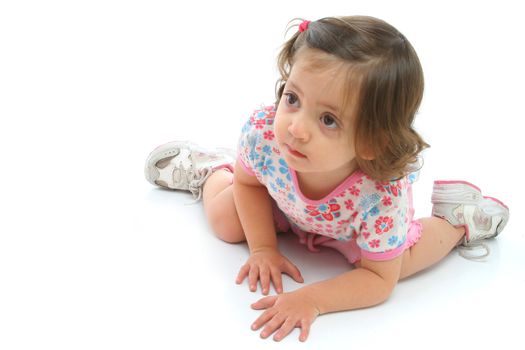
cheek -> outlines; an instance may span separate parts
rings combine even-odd
[[[276,118],[274,120],[274,133],[278,143],[282,140],[286,134],[286,125],[283,120],[282,118],[276,116]]]

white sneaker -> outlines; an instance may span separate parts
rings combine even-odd
[[[198,201],[202,196],[202,188],[204,183],[214,170],[222,168],[227,168],[233,172],[233,166],[235,159],[235,154],[233,150],[226,149],[206,150],[190,142],[184,141],[174,141],[162,145],[153,150],[148,157],[145,164],[145,177],[152,184],[171,189],[190,191]]]
[[[472,184],[464,181],[435,181],[433,187],[432,200],[433,206],[432,215],[446,220],[455,227],[465,227],[466,234],[460,246],[460,255],[471,260],[476,259],[481,259],[489,255],[490,251],[487,245],[480,242],[486,239],[492,238],[501,233],[509,218],[509,210],[507,206],[497,199],[490,197],[483,197],[479,188]],[[465,252],[482,246],[486,251],[483,255],[479,256],[468,255]]]

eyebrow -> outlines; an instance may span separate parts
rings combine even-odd
[[[329,109],[335,113],[338,119],[341,119],[340,114],[341,116],[341,111],[336,107],[330,104],[321,102],[319,104]],[[298,91],[301,95],[304,95],[302,91],[293,81],[289,80],[288,81],[288,82],[293,89]]]

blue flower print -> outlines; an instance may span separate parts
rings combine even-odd
[[[271,159],[264,159],[256,165],[260,170],[263,176],[267,176],[268,175],[272,177],[274,176],[273,173],[276,170],[272,163],[273,163],[273,160]]]
[[[359,203],[359,206],[363,208],[365,210],[375,205],[380,202],[381,198],[378,193],[373,193],[373,194],[366,196],[363,197]]]
[[[291,193],[288,194],[288,199],[293,202],[295,203],[296,201],[295,195]]]
[[[281,165],[279,168],[280,173],[284,175],[285,174],[288,181],[291,181],[291,177],[289,171],[289,169],[287,163],[283,160],[285,159],[280,158],[279,160],[279,164]]]
[[[256,161],[258,160],[260,156],[259,155],[254,148],[251,148],[250,152],[249,153],[249,159],[252,161]]]
[[[388,241],[388,244],[391,246],[397,245],[396,244],[398,240],[398,236],[391,236]]]
[[[278,192],[278,189],[273,182],[270,182],[269,184],[273,192]]]
[[[260,136],[258,135],[248,135],[247,140],[248,146],[250,150],[249,155],[250,161],[254,161],[258,160],[260,156],[256,150],[257,143],[258,145],[260,141]]]
[[[369,214],[372,216],[375,216],[379,214],[379,208],[378,210],[377,206],[374,206],[373,208],[369,210]]]
[[[269,145],[265,145],[262,149],[262,152],[268,155],[269,156],[271,156],[272,152],[272,150],[270,146]]]
[[[412,184],[418,180],[419,176],[419,171],[415,171],[417,172],[410,173],[407,177],[409,183]]]
[[[243,134],[248,132],[251,128],[252,124],[251,121],[247,121],[243,126],[241,131]]]
[[[283,178],[278,177],[276,180],[276,183],[279,187],[284,188],[285,186],[285,182],[281,179]]]

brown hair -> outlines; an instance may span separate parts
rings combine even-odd
[[[276,84],[277,104],[281,98],[285,84],[289,77],[295,54],[303,47],[320,50],[336,57],[350,64],[351,79],[359,82],[359,92],[356,103],[355,137],[356,157],[359,168],[373,179],[387,181],[407,175],[418,166],[418,154],[424,149],[429,146],[414,129],[412,123],[423,96],[424,82],[422,69],[416,53],[412,46],[400,32],[386,22],[372,17],[358,16],[336,18],[328,17],[310,23],[307,30],[295,33],[283,46],[278,57],[278,66],[281,77]]]

